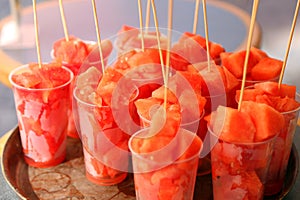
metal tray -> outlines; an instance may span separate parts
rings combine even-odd
[[[26,164],[24,160],[19,134],[19,130],[17,127],[12,133],[5,144],[2,157],[2,167],[3,175],[12,190],[22,199],[64,199],[68,198],[85,199],[102,199],[107,200],[114,199],[135,199],[135,195],[133,179],[133,175],[129,174],[125,181],[117,185],[111,186],[98,186],[88,181],[85,177],[85,172],[82,154],[82,148],[80,140],[76,139],[68,138],[67,151],[67,158],[65,162],[55,167],[40,169],[31,167]],[[294,144],[293,146],[288,167],[288,173],[286,177],[284,186],[281,192],[277,195],[271,197],[267,197],[264,199],[281,199],[287,195],[294,185],[298,174],[299,166],[299,157]],[[211,179],[211,175],[209,173],[208,175],[197,177],[195,189],[194,199],[213,199]]]

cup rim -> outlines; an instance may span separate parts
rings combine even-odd
[[[130,151],[132,155],[137,156],[140,160],[144,160],[148,162],[154,163],[158,163],[156,161],[144,158],[143,155],[146,155],[150,153],[137,153],[133,150],[132,145],[131,145],[134,138],[135,137],[145,131],[151,130],[150,129],[150,127],[148,127],[139,130],[133,134],[130,138],[128,142],[128,146]],[[178,160],[182,154],[175,160],[171,162],[160,162],[159,165],[162,166],[161,168],[165,167],[171,164],[175,164],[189,161],[197,157],[198,156],[200,156],[200,154],[203,149],[203,144],[202,142],[201,146],[195,155],[192,156],[182,160]],[[192,132],[188,130],[183,128],[179,128],[178,131],[184,131],[192,136],[193,135],[195,136],[193,137],[198,137],[197,134]],[[151,151],[150,154],[156,153],[160,150],[154,150],[156,151]],[[168,144],[166,145],[169,145],[172,141]],[[203,142],[202,139],[201,141]]]
[[[195,119],[195,120],[183,123],[181,123],[181,126],[187,126],[192,124],[196,122],[202,120],[205,115],[205,109],[203,109],[199,118]],[[140,114],[140,113],[137,109],[137,112],[140,118],[145,121],[145,122],[150,124],[151,122],[151,118],[150,120]]]
[[[73,90],[72,95],[76,100],[76,101],[81,103],[87,106],[92,107],[112,107],[108,105],[102,105],[100,106],[92,102],[88,102],[84,100],[83,100],[79,97],[78,96],[77,94],[76,96],[76,91],[79,91],[80,90],[78,86],[75,86]],[[133,85],[137,88],[136,89],[135,91],[138,91],[133,94],[135,94],[134,98],[131,98],[133,99],[128,102],[134,101],[137,98],[139,94],[139,90],[138,90],[137,86]],[[93,82],[93,83],[88,84],[91,85],[96,85],[97,87],[98,83],[97,82]]]
[[[245,83],[254,83],[252,84],[263,82],[269,81],[276,82],[279,78],[280,76],[279,75],[277,76],[267,80],[247,80],[246,78]],[[240,79],[236,79],[240,82],[244,81],[241,79]]]
[[[279,112],[284,115],[284,114],[288,114],[299,111],[300,109],[300,105],[298,107],[292,110],[289,111]],[[296,101],[300,104],[300,92],[299,94],[296,90],[295,98],[295,102]],[[252,85],[245,87],[245,89],[255,89],[254,86],[255,85]],[[239,96],[238,98],[235,94],[235,99],[236,103],[239,103]]]
[[[260,145],[268,143],[274,140],[276,140],[276,139],[280,133],[280,131],[277,133],[272,137],[262,141],[252,142],[235,142],[227,141],[223,139],[219,139],[221,138],[215,134],[211,128],[212,127],[208,124],[207,123],[208,132],[219,140],[223,141],[224,142],[233,144],[238,145],[251,146],[256,145]]]
[[[70,79],[68,81],[61,85],[55,87],[49,88],[29,88],[22,86],[19,85],[13,81],[12,76],[17,72],[20,70],[24,69],[28,69],[29,65],[30,64],[24,64],[26,65],[22,65],[18,67],[17,67],[10,72],[9,76],[9,80],[12,85],[16,88],[29,91],[46,91],[59,89],[64,87],[72,82],[74,78],[74,74],[71,70],[64,66],[60,66],[65,70],[68,71],[70,75]],[[41,63],[44,64],[49,64],[47,63]]]
[[[289,114],[294,112],[298,112],[300,110],[300,93],[296,92],[295,99],[295,101],[297,101],[299,104],[299,106],[298,107],[294,109],[289,111],[281,112],[281,114],[286,115],[284,114]],[[299,102],[297,100],[298,98],[299,100]]]

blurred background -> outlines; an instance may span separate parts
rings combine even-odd
[[[257,22],[261,28],[260,48],[267,52],[271,56],[279,59],[283,59],[285,54],[290,30],[297,1],[293,0],[283,1],[285,0],[260,0],[259,9],[257,15]],[[1,83],[0,84],[0,136],[1,136],[11,129],[15,127],[17,123],[12,93],[11,89]],[[300,65],[299,67],[300,59],[300,25],[296,26],[296,27],[290,53],[284,78],[284,82],[291,84],[297,85],[298,91],[299,93],[300,82],[298,77],[300,73]],[[224,0],[221,2],[226,2],[232,4],[250,14],[252,9],[252,0]],[[10,3],[14,0],[0,0],[0,20],[4,19],[12,14]],[[21,5],[21,9],[24,9],[32,5],[32,0],[18,0]],[[213,18],[215,19],[208,18],[208,27],[213,23],[217,23],[223,16],[219,16],[219,18]],[[39,0],[36,2],[39,4],[46,1],[48,0]],[[175,0],[174,3],[182,1],[193,1],[191,0]],[[28,57],[23,55],[25,58],[19,62],[27,61]],[[71,2],[71,0],[64,0],[63,3]],[[87,31],[95,31],[93,26],[92,29]],[[214,0],[209,0],[206,2],[214,2]],[[231,33],[234,35],[239,35],[239,33]],[[34,46],[31,50],[35,52]],[[56,22],[61,26],[60,21]],[[210,35],[214,35],[211,30]],[[46,61],[47,57],[42,60]],[[209,38],[213,40],[213,36]],[[176,23],[181,23],[180,20]],[[31,61],[36,62],[36,59]],[[54,41],[50,41],[51,44]],[[38,21],[42,23],[44,22]]]

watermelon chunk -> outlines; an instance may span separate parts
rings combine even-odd
[[[256,128],[256,132],[255,136],[254,141],[263,141],[273,137],[279,133],[283,127],[284,125],[284,119],[283,115],[270,106],[266,105],[267,104],[258,103],[250,101],[243,101],[241,107],[241,112],[248,113],[251,117],[251,118],[254,123]]]
[[[225,52],[221,53],[220,57],[221,61],[221,64],[229,70],[236,78],[241,79],[243,75],[244,63],[245,62],[246,50],[240,50],[242,51],[232,52]],[[251,47],[249,54],[247,69],[247,80],[262,80],[260,79],[256,79],[256,72],[258,72],[259,71],[255,68],[254,70],[252,69],[260,62],[265,59],[272,59],[263,51],[257,48],[253,47]],[[255,77],[254,78],[250,72],[254,71],[254,75]],[[275,70],[270,73],[277,73],[276,70]]]
[[[244,63],[245,61],[246,51],[244,50],[236,52],[230,54],[226,54],[221,56],[221,61],[222,65],[228,69],[236,78],[241,79],[243,75]],[[258,61],[254,58],[253,57],[253,56],[250,52],[249,56],[247,69],[247,73],[251,72],[252,67],[257,64]]]
[[[243,100],[246,101],[256,101],[256,97],[259,95],[263,95],[265,93],[262,90],[254,88],[248,88],[244,90],[243,95]],[[241,91],[242,90],[237,90],[236,92],[236,96],[235,98],[238,103],[240,97]]]
[[[194,34],[189,32],[185,32],[179,40],[179,42],[181,42],[186,39],[188,38],[192,39],[197,42],[200,46],[206,50],[207,50],[206,41],[205,37],[204,37],[200,35]],[[219,58],[221,53],[226,51],[225,50],[225,49],[222,45],[215,42],[209,41],[209,53],[212,59],[217,59]]]
[[[269,94],[275,96],[279,96],[283,97],[287,96],[291,98],[295,99],[296,91],[296,86],[285,84],[280,84],[280,90],[277,82],[266,81],[268,82],[264,82],[256,83],[254,86],[254,88],[263,90],[266,94]]]
[[[118,81],[124,76],[116,70],[110,67],[107,67],[98,85],[96,90],[96,94],[100,96],[105,104],[106,105],[111,105],[112,101],[111,103],[112,94],[117,85]]]
[[[165,90],[167,91],[167,101],[171,103],[178,103],[178,101],[176,93],[174,93],[174,91],[168,88],[165,88],[165,86],[162,86],[152,92],[152,97],[159,99],[164,100],[165,96],[164,98]]]
[[[159,106],[163,104],[163,100],[158,98],[151,97],[144,99],[139,99],[134,102],[137,109],[138,114],[148,120],[151,120],[151,115],[152,117],[154,110],[152,109],[157,109]]]
[[[87,45],[81,40],[73,36],[71,36],[67,42],[65,39],[61,39],[57,41],[53,44],[54,56],[56,60],[61,62],[65,62],[69,64],[80,64],[85,60],[88,55],[89,54]]]
[[[212,112],[215,114],[211,115],[210,125],[214,133],[221,139],[225,141],[232,142],[238,142],[242,143],[253,142],[254,140],[255,135],[256,131],[255,125],[252,121],[250,115],[244,112],[240,112],[236,109],[228,107],[223,106],[219,106],[216,111]]]
[[[261,81],[262,80],[270,80],[274,79],[279,76],[282,68],[283,62],[280,60],[275,59],[270,57],[265,57],[256,64],[251,70],[251,77],[255,80]]]
[[[251,47],[250,52],[251,50],[251,54],[254,56],[252,57],[258,61],[258,62],[264,58],[269,57],[267,53],[263,51],[262,50],[255,47]]]

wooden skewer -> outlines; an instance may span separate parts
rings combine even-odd
[[[168,11],[168,28],[167,45],[166,63],[165,77],[166,75],[165,80],[164,97],[164,108],[166,108],[167,104],[167,91],[168,85],[169,73],[170,55],[171,42],[172,34],[173,10],[173,0],[169,0]]]
[[[156,8],[154,1],[155,0],[151,0],[152,7],[154,19],[156,31],[157,40],[159,53],[161,64],[162,71],[164,84],[165,86],[165,90],[166,92],[167,84],[167,77],[166,73],[164,69],[164,64],[162,52],[160,42],[160,35],[158,23]],[[165,91],[164,98],[164,107],[166,111],[166,109],[167,95]]]
[[[139,15],[140,31],[141,37],[141,41],[142,51],[144,51],[144,40],[143,25],[143,18],[142,11],[141,0],[138,0],[138,5]]]
[[[150,10],[151,6],[150,8],[151,4],[151,0],[147,0],[146,16],[145,23],[145,32],[148,33],[148,29],[150,22]]]
[[[206,42],[206,49],[207,57],[208,69],[209,73],[211,71],[210,56],[209,38],[207,18],[206,5],[206,0],[202,0],[203,11],[204,19],[205,34]]]
[[[242,99],[243,101],[243,96],[245,85],[247,70],[247,68],[249,57],[251,45],[253,33],[256,17],[258,7],[259,3],[259,0],[254,0],[252,11],[251,19],[250,23],[250,27],[248,35],[247,47],[246,52],[243,71],[243,76],[242,81],[241,90],[239,98],[238,108],[239,112],[241,108]]]
[[[165,75],[164,64],[162,52],[160,42],[160,35],[158,23],[156,8],[154,0],[151,0],[153,13],[154,17],[154,19],[156,31],[157,40],[159,53],[162,69],[162,71],[164,79],[165,81]]]
[[[196,0],[195,5],[194,17],[193,30],[193,34],[196,34],[197,30],[198,18],[199,8],[200,0]]]
[[[64,11],[63,4],[62,5],[62,0],[59,0],[59,5],[61,17],[62,20],[64,33],[66,41],[69,41],[69,36],[67,27],[66,22]]]
[[[102,67],[102,72],[104,75],[105,70],[105,66],[104,62],[102,49],[101,42],[100,30],[99,29],[98,20],[96,6],[95,0],[92,0],[93,11],[94,19],[96,30],[97,36],[97,40],[100,56],[101,63]]]
[[[169,69],[170,59],[170,54],[171,42],[172,34],[173,18],[173,0],[169,0],[168,11],[168,31],[167,42],[167,46],[166,63],[166,76],[168,80]]]
[[[298,11],[299,13],[300,0],[298,0],[295,11],[294,18],[292,24],[292,26],[290,32],[288,43],[285,55],[283,62],[283,64],[278,84],[278,88],[280,89],[283,79],[284,73],[286,66],[287,61],[289,53],[292,40],[295,27],[297,21]]]
[[[35,31],[35,38],[36,46],[38,61],[39,68],[42,68],[41,56],[40,49],[39,35],[38,32],[38,22],[37,17],[36,4],[36,0],[32,0],[33,8],[34,21]]]

